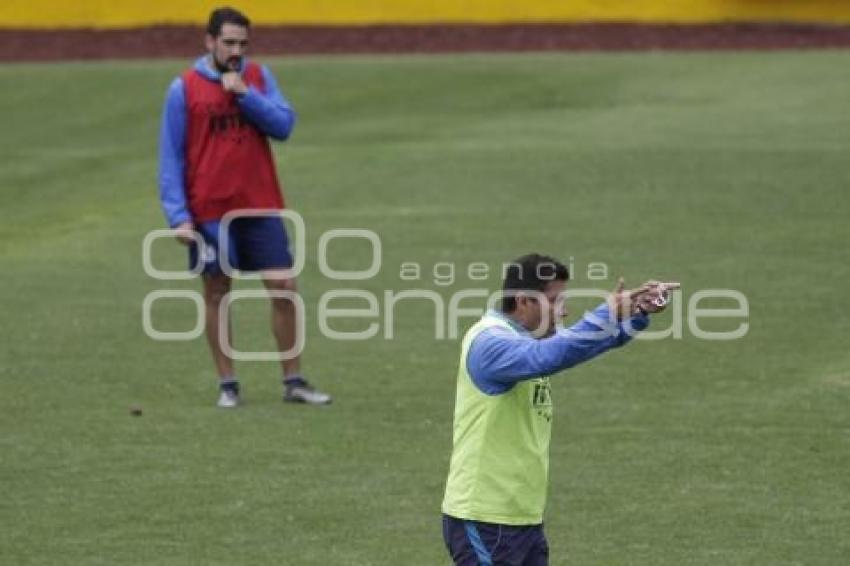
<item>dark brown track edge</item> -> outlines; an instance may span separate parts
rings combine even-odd
[[[758,50],[836,48],[850,48],[850,26],[795,24],[763,24],[649,25],[626,23],[600,24],[422,25],[390,25],[339,27],[315,26],[256,26],[252,33],[252,52],[258,54],[416,53],[533,51],[592,51],[748,49]],[[187,57],[196,55],[202,48],[203,28],[191,26],[156,26],[133,29],[109,30],[74,29],[64,30],[22,30],[0,29],[0,62],[130,58]]]

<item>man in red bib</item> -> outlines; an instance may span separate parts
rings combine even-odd
[[[233,365],[222,344],[233,344],[229,327],[220,332],[219,309],[231,287],[231,278],[222,267],[221,258],[225,254],[230,265],[238,270],[261,272],[267,290],[296,292],[296,281],[283,273],[293,265],[285,229],[278,211],[285,207],[268,139],[286,140],[294,127],[296,115],[279,90],[270,69],[245,59],[250,27],[249,19],[233,8],[222,8],[212,11],[207,28],[206,45],[208,52],[171,84],[165,104],[160,139],[160,201],[169,225],[178,231],[178,239],[189,247],[190,265],[201,264],[206,308],[206,332],[219,377],[220,390],[219,407],[237,407],[240,401],[240,388]],[[330,396],[315,389],[301,375],[299,356],[283,360],[284,401],[328,405]],[[272,329],[281,353],[295,350],[297,329],[295,307],[288,298],[272,297]],[[229,213],[248,209],[255,211],[228,222],[222,235],[222,219]]]

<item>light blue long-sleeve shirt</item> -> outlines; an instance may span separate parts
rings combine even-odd
[[[159,174],[160,202],[169,226],[173,227],[192,220],[188,209],[185,184],[187,111],[183,79],[179,76],[171,84],[167,92],[160,133]],[[247,93],[236,97],[239,109],[248,120],[266,135],[276,140],[287,140],[296,123],[296,114],[289,103],[280,91],[273,75],[266,66],[261,66],[264,85],[263,91],[250,85]],[[209,65],[207,56],[203,56],[196,60],[194,67],[204,78],[216,82],[221,82],[221,74]],[[246,67],[244,59],[239,69]]]
[[[543,339],[536,339],[526,330],[504,314],[496,311],[490,311],[491,315],[500,317],[511,325],[518,333],[499,327],[491,327],[481,332],[471,343],[467,357],[467,369],[475,385],[483,392],[489,395],[497,395],[507,392],[519,381],[550,375],[592,359],[610,349],[622,346],[632,339],[635,332],[643,330],[649,326],[649,318],[645,315],[639,315],[630,319],[629,324],[611,322],[608,305],[603,303],[570,328],[558,329],[554,335]]]

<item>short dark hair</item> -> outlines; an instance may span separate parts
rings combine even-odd
[[[533,253],[521,257],[506,265],[503,284],[502,311],[506,313],[512,313],[516,308],[516,291],[522,290],[543,292],[548,284],[553,281],[568,281],[569,273],[566,266],[550,256]]]
[[[212,11],[209,18],[207,26],[207,33],[214,37],[218,37],[221,33],[223,25],[227,23],[247,28],[250,28],[250,20],[241,12],[231,7],[221,7]]]

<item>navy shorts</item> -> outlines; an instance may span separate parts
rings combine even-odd
[[[237,217],[230,223],[226,242],[219,242],[220,221],[205,222],[195,227],[204,240],[204,246],[200,251],[195,243],[189,245],[189,255],[190,269],[194,268],[199,260],[203,263],[202,273],[206,275],[216,275],[222,273],[222,247],[227,245],[228,261],[232,267],[241,271],[258,271],[272,269],[284,269],[292,267],[293,260],[289,250],[288,237],[282,219],[277,216]]]
[[[449,553],[456,566],[548,566],[549,549],[542,525],[515,526],[465,520],[443,514],[443,537]]]

